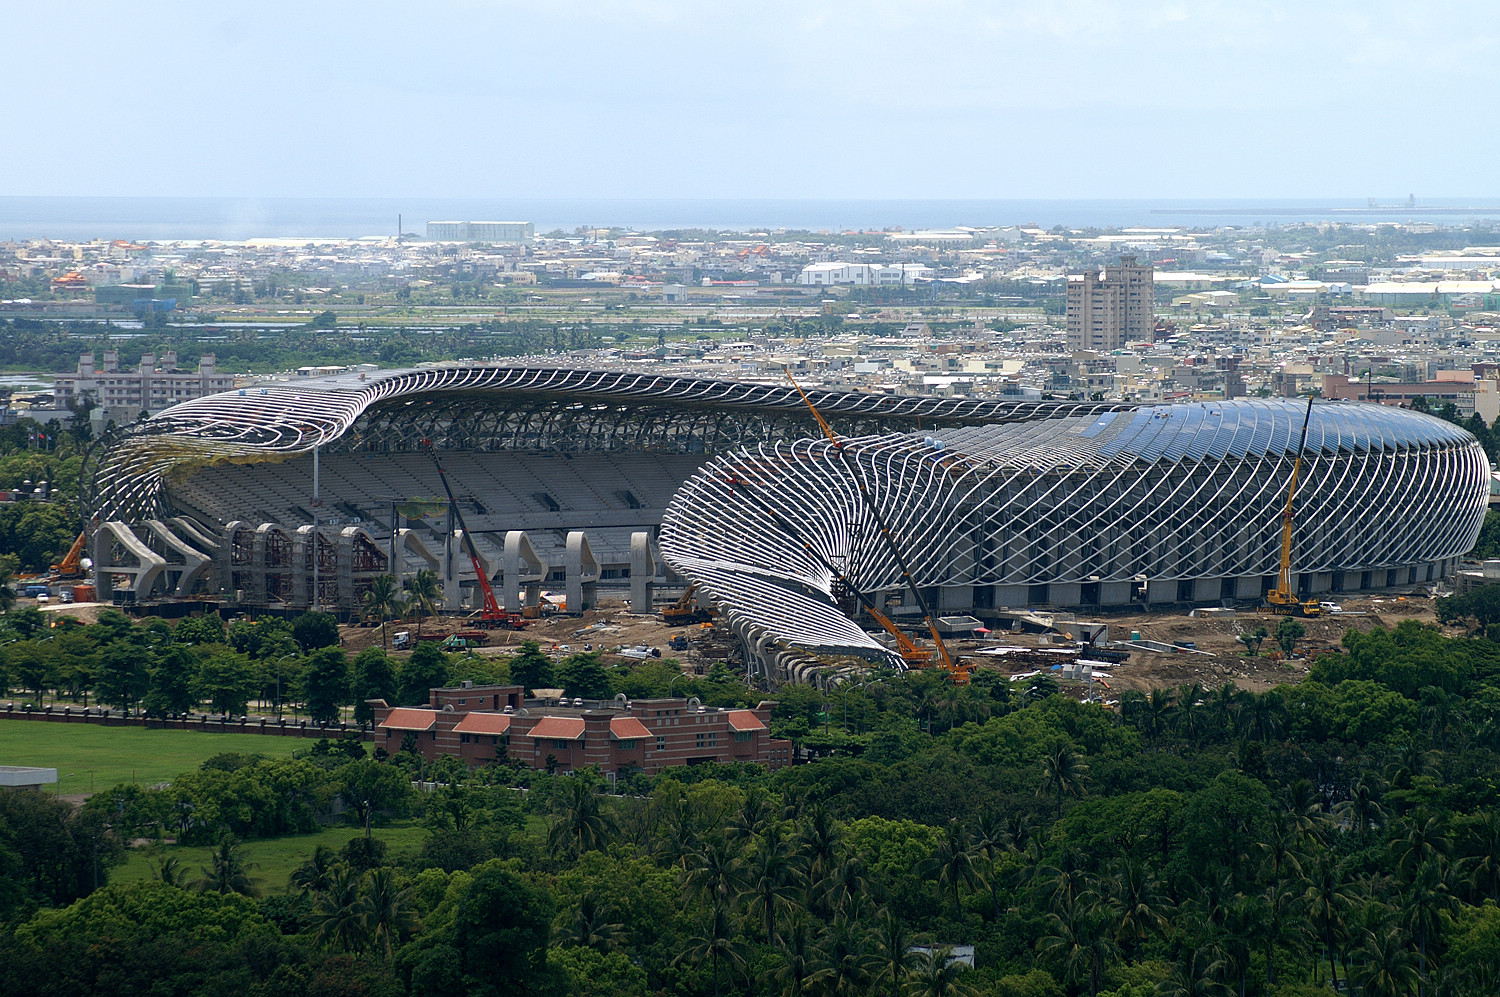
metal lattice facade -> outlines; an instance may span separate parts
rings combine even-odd
[[[241,389],[190,401],[114,433],[93,450],[83,472],[84,510],[96,520],[134,522],[172,514],[167,481],[186,477],[205,465],[285,460],[324,447],[329,452],[416,452],[425,438],[447,451],[624,451],[719,454],[751,441],[771,441],[807,435],[817,428],[791,387],[623,371],[492,365],[449,365],[440,367],[327,377]],[[1123,407],[1104,403],[986,401],[816,390],[809,393],[820,408],[851,433],[882,433],[900,429],[1002,423],[1068,413],[1098,413]]]
[[[752,641],[825,653],[890,654],[839,610],[835,572],[866,594],[900,592],[900,570],[854,480],[862,477],[927,598],[950,611],[1024,605],[1103,606],[1127,604],[1149,589],[1148,602],[1258,598],[1278,570],[1282,513],[1305,404],[1267,400],[1161,406],[1041,419],[1025,423],[849,439],[841,452],[824,439],[769,442],[720,456],[683,485],[662,522],[663,559],[725,604],[730,618]],[[1486,508],[1490,467],[1475,438],[1455,426],[1420,414],[1369,404],[1325,403],[1313,408],[1297,508],[1293,561],[1305,592],[1378,588],[1437,578],[1474,545]]]

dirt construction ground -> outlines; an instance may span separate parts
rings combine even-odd
[[[1138,631],[1142,639],[1170,644],[1192,641],[1200,652],[1158,653],[1144,650],[1133,653],[1126,662],[1111,667],[1109,683],[1114,693],[1129,689],[1143,690],[1198,681],[1209,688],[1230,680],[1242,688],[1258,692],[1305,676],[1311,658],[1319,651],[1339,648],[1344,633],[1351,629],[1368,630],[1378,626],[1392,627],[1408,618],[1435,624],[1432,600],[1423,594],[1342,600],[1343,613],[1301,620],[1307,634],[1296,644],[1296,658],[1276,661],[1281,652],[1273,637],[1265,638],[1259,657],[1248,657],[1237,636],[1263,626],[1272,633],[1281,617],[1243,610],[1233,618],[1194,618],[1181,613],[1146,614],[1109,617],[1112,641],[1130,640],[1132,631]]]

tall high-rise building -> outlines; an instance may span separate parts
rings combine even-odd
[[[1131,341],[1150,341],[1154,327],[1153,290],[1154,286],[1153,268],[1149,265],[1139,265],[1134,255],[1122,255],[1117,265],[1107,265],[1102,276],[1095,271],[1068,277],[1066,314],[1068,347],[1073,350],[1114,350]]]

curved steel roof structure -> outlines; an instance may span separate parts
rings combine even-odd
[[[210,464],[282,460],[320,448],[390,452],[415,450],[425,438],[455,450],[635,450],[712,455],[747,442],[793,438],[816,431],[802,401],[791,387],[616,370],[457,364],[280,382],[213,395],[176,405],[145,421],[120,429],[94,449],[84,470],[84,511],[99,521],[138,521],[171,513],[163,482]],[[1099,403],[989,401],[816,390],[808,392],[822,410],[853,431],[863,433],[1010,422],[1060,415],[1112,411],[1123,406]]]
[[[893,656],[839,610],[835,596],[845,584],[871,595],[901,589],[899,568],[855,482],[864,479],[921,587],[1021,591],[1036,585],[1076,585],[1152,579],[1249,579],[1258,591],[1279,566],[1281,515],[1306,405],[1297,401],[1243,400],[1057,416],[1023,423],[849,438],[841,449],[820,438],[760,443],[716,458],[683,485],[663,519],[660,544],[664,560],[724,604],[730,619],[750,638],[819,653],[851,653],[888,661]],[[1473,436],[1439,419],[1377,405],[1327,402],[1312,409],[1294,541],[1295,570],[1300,573],[1365,571],[1443,561],[1471,550],[1485,513],[1490,468]]]

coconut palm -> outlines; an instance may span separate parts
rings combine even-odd
[[[408,594],[408,605],[418,612],[417,637],[420,640],[424,616],[435,614],[443,595],[441,580],[433,569],[425,568],[418,571],[409,583]]]
[[[360,904],[366,934],[373,947],[387,959],[391,957],[396,945],[417,926],[416,916],[409,906],[411,888],[399,886],[391,869],[387,867],[378,867],[367,872],[364,892]]]
[[[255,868],[255,864],[245,861],[242,857],[238,840],[232,834],[225,832],[219,839],[209,856],[209,865],[202,868],[203,876],[197,884],[200,891],[224,894],[238,894],[250,897],[257,896],[259,891],[249,876],[249,870]]]
[[[808,983],[816,977],[821,954],[816,944],[815,935],[810,918],[801,912],[794,915],[784,932],[777,936],[776,947],[781,963],[773,976],[785,997],[802,997]]]
[[[858,921],[844,912],[839,912],[828,926],[820,945],[820,966],[815,978],[823,991],[835,997],[866,996],[875,965],[867,944],[867,934]]]
[[[558,799],[559,811],[549,832],[549,847],[554,855],[564,852],[573,857],[604,847],[618,830],[614,817],[603,810],[594,783],[584,775],[575,775],[563,780],[564,788]]]
[[[956,916],[961,918],[960,891],[963,887],[976,888],[984,883],[968,831],[958,819],[951,819],[933,854],[921,867],[924,874],[930,876],[936,884],[940,902],[944,896],[951,897]]]
[[[1037,790],[1036,796],[1052,796],[1055,801],[1057,819],[1061,819],[1062,803],[1066,796],[1080,797],[1086,795],[1086,781],[1089,767],[1078,755],[1064,744],[1042,757],[1042,779]]]
[[[1367,931],[1361,948],[1361,957],[1352,973],[1361,997],[1408,997],[1417,991],[1422,979],[1414,960],[1410,939],[1399,928],[1392,926],[1372,931]]]
[[[882,911],[872,936],[877,967],[876,982],[884,982],[888,984],[891,997],[900,997],[902,984],[909,971],[919,963],[919,954],[914,949],[915,940],[902,921],[887,909]]]
[[[613,910],[609,905],[601,902],[591,890],[583,894],[577,907],[559,934],[558,940],[561,944],[593,949],[602,953],[608,953],[617,947],[624,926],[620,923],[611,921]]]
[[[387,647],[387,619],[396,614],[401,601],[400,587],[394,575],[385,574],[376,577],[364,595],[362,609],[365,614],[379,616],[383,649]]]
[[[792,881],[792,865],[790,852],[778,829],[770,828],[761,837],[745,868],[745,875],[750,915],[761,919],[767,943],[772,942],[776,935],[777,913],[780,908],[791,905],[795,893]]]
[[[968,967],[954,959],[950,948],[939,948],[920,953],[916,967],[909,977],[908,992],[915,997],[969,997],[976,992],[960,980]]]
[[[369,922],[360,889],[361,877],[349,867],[341,864],[334,869],[329,881],[328,888],[318,900],[310,918],[317,944],[347,953],[362,951],[370,941]]]
[[[181,887],[186,887],[186,872],[181,866],[177,858],[173,856],[167,856],[160,859],[155,865],[155,879],[167,885]]]
[[[727,963],[730,969],[742,966],[744,962],[738,951],[735,941],[736,934],[728,908],[725,904],[716,900],[710,909],[708,918],[699,934],[686,940],[686,949],[673,961],[678,964],[685,962],[700,963],[706,960],[711,962],[715,997],[719,997],[721,990],[720,979],[722,965]]]
[[[706,898],[715,903],[728,903],[737,896],[745,880],[744,864],[736,846],[719,836],[710,840],[689,859],[685,884],[690,893]]]
[[[325,845],[317,845],[311,857],[294,871],[289,878],[289,885],[303,894],[316,896],[324,893],[330,885],[333,873],[340,863],[334,850]]]

